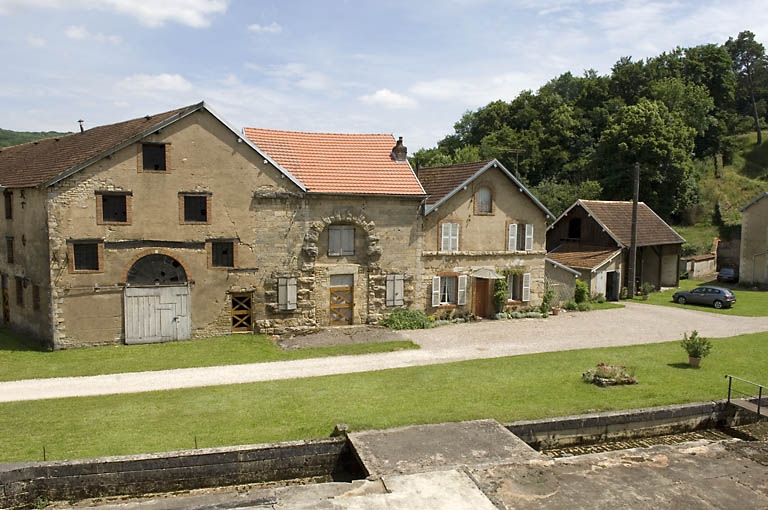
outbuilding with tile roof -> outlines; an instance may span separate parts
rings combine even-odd
[[[582,272],[582,278],[589,283],[591,294],[601,294],[610,300],[618,299],[622,287],[627,286],[629,255],[631,244],[633,202],[627,201],[576,200],[547,230],[547,249],[551,258]],[[638,283],[650,283],[657,288],[678,286],[681,247],[685,240],[644,203],[640,202],[638,206],[637,239],[637,261],[636,278]]]

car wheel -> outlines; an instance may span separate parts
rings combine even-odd
[[[683,296],[679,296],[677,299],[677,301],[678,303],[683,305],[686,304],[687,301],[685,297]]]
[[[713,301],[713,305],[715,309],[719,309],[723,308],[723,304],[722,301],[718,300]]]

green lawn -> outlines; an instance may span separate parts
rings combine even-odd
[[[269,338],[263,335],[233,335],[197,340],[156,344],[103,346],[48,352],[37,350],[26,342],[24,338],[8,330],[0,330],[0,381],[37,378],[92,375],[209,366],[292,360],[305,358],[393,351],[418,348],[417,344],[407,341],[368,343],[312,348],[285,351],[276,346]]]
[[[49,459],[76,458],[193,448],[196,440],[199,447],[284,441],[328,436],[336,423],[348,423],[352,430],[377,429],[423,423],[493,418],[502,422],[601,411],[720,399],[727,393],[726,372],[767,385],[765,363],[768,358],[768,332],[713,340],[714,350],[698,370],[687,368],[687,356],[678,342],[625,347],[569,351],[335,376],[113,396],[74,398],[0,404],[0,461],[41,460],[44,446]],[[581,373],[600,362],[628,365],[640,380],[638,385],[601,388],[581,382]]]
[[[736,303],[732,308],[717,310],[712,307],[697,305],[681,305],[672,301],[672,295],[679,289],[671,289],[660,292],[651,293],[647,301],[635,298],[637,302],[697,310],[726,315],[756,317],[768,315],[768,292],[755,290],[748,290],[734,285],[715,282],[702,282],[694,280],[680,280],[680,290],[690,290],[700,285],[707,284],[724,287],[732,289],[737,299]]]

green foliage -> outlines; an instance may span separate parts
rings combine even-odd
[[[608,364],[601,362],[594,368],[589,369],[582,374],[582,380],[585,382],[595,384],[599,386],[616,385],[637,384],[638,381],[634,374],[633,370],[629,369],[624,365],[617,366]]]
[[[380,322],[382,325],[391,329],[399,330],[406,329],[426,329],[431,328],[432,324],[428,317],[423,311],[408,309],[400,309],[393,312],[386,318]]]
[[[640,285],[639,290],[640,294],[647,296],[648,295],[656,291],[656,290],[655,286],[651,283],[649,282],[645,282]]]
[[[498,279],[494,280],[493,297],[494,306],[496,312],[500,312],[504,311],[509,293],[508,288],[508,283],[506,278],[502,279]]]
[[[52,131],[40,132],[20,132],[2,129],[0,129],[0,147],[11,146],[21,144],[40,139],[62,136],[70,133],[64,133]]]
[[[559,182],[549,177],[530,189],[531,191],[557,218],[578,199],[589,200],[595,200],[600,199],[602,192],[602,187],[599,182],[592,180],[588,180],[575,185],[568,182]]]
[[[578,307],[576,302],[573,300],[568,300],[563,304],[563,308],[568,311],[576,311]]]
[[[592,310],[591,304],[587,301],[583,301],[585,302],[577,302],[576,307],[577,311],[583,312]]]
[[[682,348],[687,352],[690,357],[697,358],[702,358],[708,356],[712,349],[712,343],[707,338],[699,337],[697,331],[693,330],[690,337],[684,332],[684,337],[681,343]]]
[[[574,299],[577,304],[584,303],[588,301],[589,295],[589,289],[587,283],[582,280],[576,279],[575,286]]]

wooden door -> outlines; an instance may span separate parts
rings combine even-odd
[[[189,286],[169,286],[125,287],[125,344],[151,343],[185,339],[190,337],[191,323],[190,325]]]
[[[473,295],[474,307],[473,313],[479,317],[490,317],[493,313],[491,295],[491,280],[479,278],[475,278]]]
[[[232,303],[232,309],[231,313],[232,319],[232,332],[243,332],[252,331],[252,298],[251,293],[234,293],[231,295]]]
[[[1,278],[2,296],[2,310],[3,324],[7,326],[10,324],[10,311],[8,295],[8,279],[7,275],[3,274]]]

